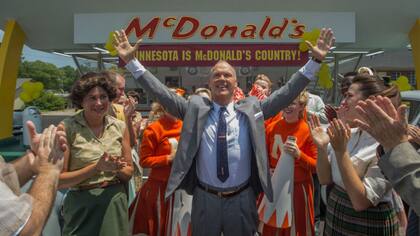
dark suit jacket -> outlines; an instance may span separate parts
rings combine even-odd
[[[137,79],[141,86],[161,104],[169,113],[184,121],[176,155],[172,164],[171,172],[166,191],[166,197],[170,196],[176,189],[180,188],[184,189],[191,194],[197,182],[195,159],[200,145],[201,139],[210,109],[212,109],[212,102],[207,99],[193,94],[188,101],[172,92],[147,70],[141,77]],[[254,97],[249,97],[240,101],[235,105],[235,109],[239,112],[243,113],[248,119],[249,125],[249,132],[253,153],[251,160],[251,174],[250,183],[256,193],[264,192],[269,200],[272,200],[273,193],[272,192],[271,180],[268,168],[268,162],[265,138],[264,120],[275,115],[281,110],[290,104],[309,83],[310,80],[297,71],[292,77],[286,85],[276,91],[267,98],[260,102]]]

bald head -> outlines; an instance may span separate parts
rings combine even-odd
[[[209,87],[211,91],[213,100],[220,105],[224,106],[228,104],[233,101],[233,95],[234,91],[237,86],[237,81],[235,69],[227,62],[221,60],[216,63],[214,67],[212,67],[209,80]]]
[[[212,76],[212,75],[216,69],[217,68],[222,68],[228,70],[230,70],[233,75],[235,78],[236,80],[236,73],[235,69],[226,61],[224,60],[220,60],[211,68],[210,72],[210,76]]]

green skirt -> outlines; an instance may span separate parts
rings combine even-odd
[[[88,190],[74,191],[69,191],[64,201],[63,211],[64,215],[64,220],[63,235],[92,236],[100,235],[101,236],[105,236],[109,235],[116,236],[120,235],[127,236],[128,234],[128,214],[127,195],[124,186],[121,184],[116,184],[105,188],[96,188]]]
[[[328,236],[331,235],[364,235],[373,236],[377,235],[384,236],[395,236],[399,235],[399,225],[397,215],[393,207],[389,202],[380,203],[375,207],[371,207],[363,211],[358,212],[354,210],[350,199],[345,190],[335,184],[328,198],[325,230],[324,235]]]

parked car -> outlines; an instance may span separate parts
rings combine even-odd
[[[401,92],[401,96],[403,103],[404,103],[409,107],[408,112],[408,119],[409,123],[415,125],[420,126],[420,90],[413,90],[411,91],[405,91]]]

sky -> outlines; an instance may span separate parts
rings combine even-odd
[[[70,66],[75,68],[76,66],[74,63],[72,58],[58,55],[52,53],[48,53],[41,51],[32,49],[28,46],[24,46],[23,53],[24,60],[29,61],[34,61],[38,60],[56,65],[58,67]],[[4,32],[0,29],[0,41],[2,41],[3,36]],[[80,59],[79,63],[83,63],[88,60],[86,60]]]

